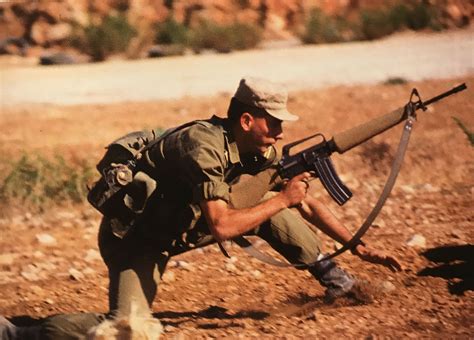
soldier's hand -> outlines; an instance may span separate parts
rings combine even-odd
[[[400,263],[397,258],[382,251],[377,250],[363,245],[358,245],[355,250],[355,254],[359,256],[362,260],[373,263],[383,265],[387,267],[391,270],[395,272],[403,269]]]
[[[297,205],[301,203],[306,196],[308,191],[309,185],[308,181],[311,176],[310,173],[306,172],[299,175],[284,183],[282,189],[280,193],[285,198],[288,207],[292,207]]]

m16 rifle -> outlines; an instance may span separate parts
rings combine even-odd
[[[321,180],[323,185],[330,195],[339,205],[343,205],[352,197],[352,193],[341,180],[336,172],[329,155],[336,152],[341,154],[359,145],[405,120],[410,116],[415,116],[415,112],[421,108],[424,112],[429,105],[451,95],[466,89],[466,85],[464,83],[452,89],[423,102],[420,97],[417,90],[413,89],[410,99],[408,104],[391,112],[336,135],[331,140],[326,140],[322,134],[318,133],[294,142],[288,144],[283,147],[281,159],[279,163],[278,172],[282,178],[290,179],[304,172],[309,172]],[[321,142],[314,145],[292,155],[290,155],[290,150],[294,147],[309,140],[317,137],[322,138]],[[416,101],[412,100],[416,97]]]

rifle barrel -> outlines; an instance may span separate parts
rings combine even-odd
[[[457,86],[448,91],[447,91],[428,100],[424,102],[423,102],[422,106],[427,106],[448,96],[453,94],[464,90],[468,88],[467,87],[465,83],[462,84]],[[420,106],[417,106],[417,110],[419,107]]]

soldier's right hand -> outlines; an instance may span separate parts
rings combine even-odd
[[[288,207],[292,207],[298,205],[303,201],[306,196],[309,186],[308,180],[311,176],[309,172],[305,172],[301,174],[284,183],[282,189],[280,193],[283,197]]]

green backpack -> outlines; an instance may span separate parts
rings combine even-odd
[[[117,237],[122,238],[133,228],[144,209],[149,198],[155,190],[157,185],[156,179],[140,169],[138,163],[143,153],[167,136],[181,129],[197,124],[210,125],[207,121],[195,120],[167,130],[161,134],[157,130],[132,132],[116,140],[106,147],[107,151],[99,162],[96,167],[102,177],[89,189],[87,201],[108,219],[113,232]]]
[[[147,200],[156,188],[156,181],[147,174],[137,168],[137,163],[143,152],[161,139],[156,130],[132,132],[116,140],[106,147],[107,151],[99,162],[96,167],[101,177],[90,189],[87,198],[89,203],[105,216],[109,220],[113,233],[122,239],[133,226],[136,221],[138,215],[142,213]]]

